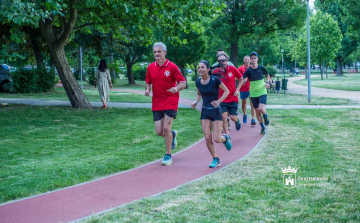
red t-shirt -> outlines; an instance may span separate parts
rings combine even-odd
[[[235,78],[239,80],[242,76],[236,67],[229,65],[226,68],[226,73],[224,78],[220,78],[221,80],[228,89],[229,90],[229,94],[227,98],[223,101],[224,103],[239,102],[239,98],[234,95],[236,88],[236,83]],[[223,94],[224,93],[222,89],[219,89],[219,97],[220,99]],[[215,73],[217,69],[220,69],[218,68],[214,71]]]
[[[177,111],[178,107],[179,96],[179,92],[175,93],[168,92],[167,90],[177,86],[177,83],[184,82],[185,80],[178,67],[173,63],[167,59],[163,65],[161,66],[155,61],[148,66],[146,74],[146,83],[152,85],[153,94],[152,101],[152,111],[175,110]]]
[[[240,91],[241,92],[249,92],[250,88],[250,82],[248,79],[247,82],[243,85],[241,86]],[[245,74],[246,69],[247,69],[245,65],[243,65],[239,67],[238,70],[243,77],[244,72]]]

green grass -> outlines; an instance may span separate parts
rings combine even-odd
[[[63,87],[59,87],[49,92],[39,93],[28,93],[20,94],[8,93],[4,93],[0,94],[0,97],[9,98],[33,99],[59,100],[65,101],[69,100]],[[147,103],[151,103],[151,97],[146,97],[143,95],[127,92],[114,91],[110,91],[109,97],[111,102],[128,102]],[[83,88],[83,91],[87,97],[89,101],[96,101],[100,102],[101,101],[98,90],[94,88],[90,89],[91,88]],[[130,89],[132,88],[127,88]]]
[[[349,74],[345,74],[342,76],[338,76],[335,74],[329,74],[327,79],[324,74],[324,80],[321,80],[321,76],[320,75],[314,76],[312,76],[311,81],[311,86],[314,87],[318,87],[323,88],[340,90],[355,91],[360,91],[360,75],[359,73],[353,74],[355,73],[347,73]],[[295,82],[294,83],[306,86],[308,85],[308,81],[307,79],[303,79]]]
[[[162,158],[165,153],[164,138],[156,136],[151,109],[118,109],[114,108],[85,110],[65,107],[30,106],[18,105],[0,106],[0,120],[3,136],[0,140],[0,203],[66,187],[98,178],[114,173],[130,169],[149,162]],[[200,114],[197,110],[189,109],[179,109],[177,117],[173,124],[173,128],[179,131],[177,151],[184,149],[203,137],[199,119]]]
[[[269,110],[271,122],[268,133],[258,147],[249,155],[229,166],[209,176],[154,197],[146,198],[118,208],[100,216],[95,216],[85,221],[90,223],[105,222],[271,222],[360,222],[360,214],[360,110],[351,109],[283,110]],[[297,187],[293,189],[286,189],[283,185],[283,174],[281,169],[290,166],[297,168]],[[326,178],[321,181],[307,181],[298,177],[315,177]],[[304,185],[314,183],[318,185]]]

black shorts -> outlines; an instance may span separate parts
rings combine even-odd
[[[222,116],[221,107],[219,106],[217,107],[211,107],[213,108],[206,107],[202,107],[201,115],[201,119],[207,119],[213,121],[222,121]]]
[[[255,109],[258,108],[260,103],[265,104],[266,104],[267,98],[267,94],[263,94],[265,95],[261,95],[260,97],[252,97],[250,98]]]
[[[158,121],[162,119],[165,115],[171,117],[176,118],[177,112],[176,110],[165,110],[161,111],[153,111],[154,121]]]
[[[233,102],[227,103],[221,102],[223,103],[220,103],[221,108],[222,112],[222,113],[227,112],[229,112],[230,115],[238,115],[237,110],[238,112],[238,104],[237,102]]]

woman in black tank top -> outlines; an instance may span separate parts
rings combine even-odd
[[[212,75],[210,70],[211,68],[209,62],[204,60],[199,63],[198,70],[200,77],[196,82],[197,90],[197,95],[196,100],[191,104],[194,109],[202,97],[203,103],[201,114],[201,122],[202,128],[205,138],[208,149],[213,158],[213,162],[208,167],[213,168],[220,166],[220,161],[216,153],[215,147],[213,142],[213,138],[216,143],[224,143],[227,150],[231,151],[231,138],[225,134],[222,137],[221,133],[223,121],[222,120],[222,114],[221,109],[219,105],[229,95],[229,91],[225,85],[221,81],[218,77]],[[219,98],[219,88],[225,91],[221,98]],[[212,135],[211,129],[213,129],[213,133]]]

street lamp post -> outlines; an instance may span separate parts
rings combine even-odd
[[[283,54],[284,50],[282,49],[281,48],[282,58],[282,75],[284,80],[285,78],[284,74],[283,61]]]
[[[309,21],[309,0],[307,0],[307,59],[308,75],[308,103],[312,102],[311,101],[311,84],[310,67],[310,38]]]

